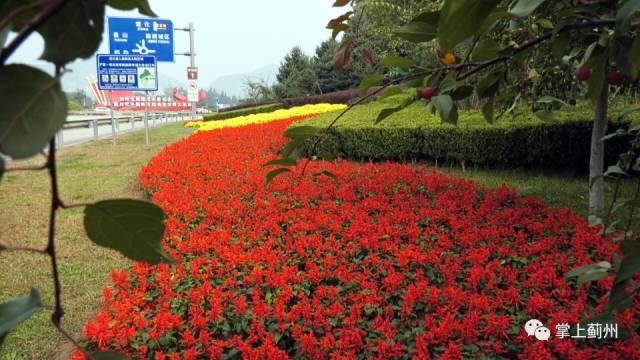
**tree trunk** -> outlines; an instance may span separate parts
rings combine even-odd
[[[590,173],[590,182],[592,185],[589,192],[589,215],[602,216],[605,208],[604,185],[604,179],[602,176],[604,172],[605,148],[605,143],[602,139],[606,134],[608,122],[607,113],[608,115],[608,84],[605,76],[602,92],[596,103],[594,120],[591,143],[590,163],[589,167]]]

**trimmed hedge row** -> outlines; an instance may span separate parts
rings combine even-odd
[[[486,166],[559,168],[583,171],[588,169],[592,122],[592,113],[587,109],[574,109],[557,113],[561,120],[550,122],[539,120],[534,114],[514,118],[508,117],[494,124],[488,124],[479,112],[461,112],[458,125],[441,124],[439,117],[428,112],[422,102],[415,103],[402,111],[394,114],[379,124],[373,124],[377,114],[383,109],[395,105],[399,99],[390,98],[385,100],[355,107],[343,117],[320,144],[318,152],[328,151],[340,157],[358,160],[444,160]],[[335,117],[336,113],[329,113],[292,125],[297,126],[305,125],[326,128]],[[613,162],[625,145],[623,140],[616,139],[607,141],[608,162]],[[610,121],[609,132],[613,132],[620,125],[615,121]],[[304,153],[309,154],[309,144],[305,144]]]
[[[249,107],[241,109],[204,115],[204,120],[207,121],[221,120],[261,113],[267,113],[275,111],[284,108],[284,105],[281,103],[273,103],[265,105]]]

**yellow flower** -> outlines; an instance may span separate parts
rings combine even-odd
[[[296,107],[288,109],[283,109],[268,113],[253,114],[224,120],[199,122],[188,122],[184,126],[198,128],[198,131],[209,131],[229,127],[239,127],[253,124],[257,124],[280,120],[329,112],[345,109],[348,106],[341,104],[315,104]]]
[[[456,56],[452,53],[450,52],[448,52],[443,56],[442,61],[445,65],[452,65],[456,64],[457,60]]]

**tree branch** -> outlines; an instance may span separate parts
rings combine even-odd
[[[61,301],[61,287],[57,263],[55,243],[55,224],[57,211],[61,206],[58,184],[56,164],[56,146],[55,137],[50,141],[47,165],[51,181],[51,202],[48,239],[48,244],[45,252],[50,255],[55,295],[55,309],[52,315],[52,321],[59,329],[64,313]],[[56,76],[60,75],[62,67],[56,64]]]
[[[0,244],[0,253],[3,252],[27,252],[36,253],[42,255],[48,255],[48,253],[44,250],[34,248],[24,247],[8,247],[4,245]]]
[[[458,80],[463,80],[474,74],[479,72],[495,64],[509,60],[512,57],[526,50],[552,38],[554,32],[550,31],[536,38],[529,41],[518,47],[514,48],[511,54],[497,57],[491,60],[481,63],[469,70],[459,76]],[[555,33],[560,33],[573,29],[579,29],[592,27],[607,26],[615,25],[615,20],[598,20],[566,25],[556,32]]]
[[[47,7],[23,29],[19,33],[6,48],[4,48],[0,54],[0,66],[3,66],[7,60],[24,41],[43,24],[54,15],[61,10],[64,5],[66,5],[69,0],[53,0],[48,7]]]
[[[25,12],[43,5],[46,5],[48,2],[48,0],[43,0],[35,2],[19,7],[10,12],[7,16],[0,21],[0,29],[4,29],[7,26],[19,15]]]

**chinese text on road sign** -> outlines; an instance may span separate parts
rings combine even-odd
[[[116,55],[155,55],[158,62],[174,62],[173,26],[173,24],[170,20],[160,19],[146,19],[126,18],[108,17],[109,31],[109,49],[111,54]]]
[[[128,90],[155,91],[158,89],[157,80],[157,66],[155,57],[150,55],[97,55],[98,88],[102,90]]]

